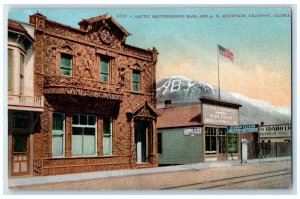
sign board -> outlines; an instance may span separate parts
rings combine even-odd
[[[202,133],[202,128],[188,128],[184,129],[184,136],[190,136],[188,135],[192,136],[197,135],[201,135]]]
[[[291,137],[291,125],[287,124],[285,125],[275,125],[261,126],[260,129],[260,136],[261,138],[266,137]]]
[[[257,124],[252,124],[248,125],[244,125],[234,126],[229,126],[228,129],[228,133],[252,133],[255,132],[253,133],[257,132],[258,134],[259,129],[259,125]]]
[[[202,107],[203,119],[203,123],[205,124],[220,125],[224,125],[228,126],[237,125],[239,124],[239,118],[238,109],[225,107],[221,106],[212,105],[208,104],[203,104]]]

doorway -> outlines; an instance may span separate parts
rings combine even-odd
[[[17,132],[19,133],[13,133],[12,138],[12,175],[14,176],[29,175],[30,173],[30,140],[29,142],[30,137],[29,134],[25,133],[21,133]]]
[[[135,145],[136,159],[136,163],[140,164],[149,162],[149,134],[150,136],[149,127],[149,123],[145,121],[135,121],[134,130],[135,128]]]

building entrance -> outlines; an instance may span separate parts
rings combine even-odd
[[[135,124],[135,145],[136,157],[136,161],[138,164],[141,163],[145,163],[149,161],[149,124],[148,122],[136,121]]]
[[[208,161],[223,161],[228,159],[227,150],[227,129],[225,128],[209,127],[205,127],[205,160]]]
[[[13,144],[12,145],[12,175],[14,176],[29,175],[30,173],[30,143],[29,138],[30,138],[29,134],[23,133],[21,133],[17,132],[19,133],[13,133],[12,140]]]

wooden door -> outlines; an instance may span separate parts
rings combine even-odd
[[[15,176],[29,175],[30,173],[30,147],[29,134],[13,134],[12,139],[13,144],[12,145],[12,175]]]

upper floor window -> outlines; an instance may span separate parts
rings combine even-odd
[[[140,92],[140,71],[136,70],[133,70],[132,77],[132,90],[135,92]]]
[[[101,57],[100,60],[100,81],[105,82],[109,82],[109,60],[110,59]]]
[[[23,95],[24,87],[24,55],[20,53],[20,95]]]
[[[13,87],[13,51],[12,49],[8,49],[8,91],[12,91]]]
[[[61,75],[67,76],[71,76],[72,74],[72,56],[67,54],[63,54],[62,52],[60,62],[60,71]]]

